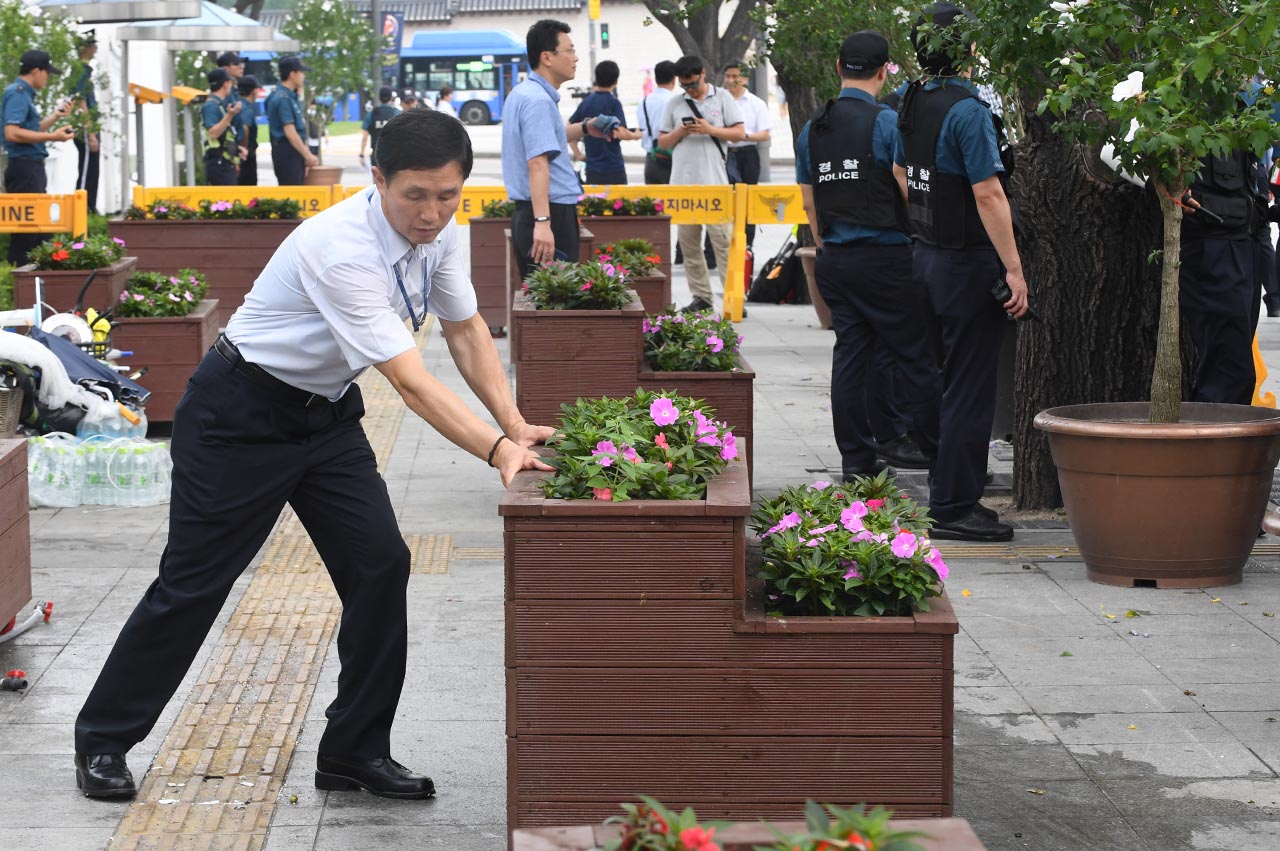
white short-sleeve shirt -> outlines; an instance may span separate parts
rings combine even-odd
[[[736,100],[743,118],[744,128],[749,135],[764,130],[771,130],[772,120],[767,104],[758,96],[748,90]],[[754,146],[759,143],[752,141],[730,142],[729,147],[736,148]]]
[[[477,313],[477,299],[461,256],[457,223],[451,220],[434,242],[414,247],[387,222],[376,187],[371,187],[303,222],[279,247],[226,327],[226,335],[240,350],[242,356],[292,386],[336,401],[365,369],[416,347],[406,321],[412,313],[422,320],[428,312],[446,320],[463,321]],[[395,271],[399,271],[404,287],[403,295]]]

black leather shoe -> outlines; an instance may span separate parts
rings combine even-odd
[[[877,449],[877,459],[902,469],[915,470],[929,469],[930,461],[909,435],[903,435],[895,439],[879,445]]]
[[[976,511],[972,511],[967,515],[957,520],[949,522],[936,522],[929,534],[931,539],[983,542],[1000,542],[1012,540],[1015,532],[1011,526],[983,516]]]
[[[115,799],[133,798],[138,790],[123,753],[91,755],[76,754],[74,758],[77,786],[86,796],[92,798]]]
[[[851,483],[854,479],[862,477],[873,477],[878,475],[882,472],[887,471],[890,477],[896,477],[897,473],[896,469],[883,460],[877,459],[875,463],[870,468],[862,470],[846,469],[842,470],[842,481],[845,483]]]
[[[430,778],[413,773],[390,757],[362,760],[350,760],[318,754],[315,778],[315,788],[326,791],[352,791],[361,789],[377,796],[396,799],[425,799],[435,795],[435,786]]]
[[[975,504],[972,512],[979,516],[994,521],[998,521],[999,517],[998,513],[994,510],[986,506],[980,502]]]
[[[713,304],[699,297],[695,296],[689,304],[680,310],[681,313],[699,313],[715,309]]]

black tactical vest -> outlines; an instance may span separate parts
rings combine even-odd
[[[400,112],[388,104],[380,104],[372,110],[370,126],[371,163],[377,166],[377,145],[379,136],[382,129],[389,121]]]
[[[901,124],[908,182],[908,207],[912,236],[925,244],[947,248],[991,247],[991,243],[980,218],[971,185],[966,176],[939,173],[936,167],[936,152],[943,122],[950,109],[959,102],[971,98],[983,103],[967,88],[959,86],[943,86],[930,90],[920,89],[904,101]]]
[[[1191,195],[1203,207],[1221,218],[1221,223],[1203,214],[1184,212],[1183,235],[1194,238],[1245,239],[1256,235],[1267,223],[1267,177],[1263,163],[1250,151],[1236,151],[1224,158],[1206,157],[1202,159],[1202,169],[1190,188]]]
[[[825,232],[831,221],[837,219],[868,227],[909,232],[905,205],[892,171],[876,163],[873,146],[874,127],[877,117],[886,107],[854,98],[842,98],[828,103],[812,122],[808,140],[813,182],[813,193],[821,230]]]

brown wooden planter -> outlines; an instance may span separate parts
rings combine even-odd
[[[509,348],[510,363],[516,364],[518,356],[518,343],[513,326],[514,320],[510,312],[513,298],[522,288],[514,246],[511,239],[511,232],[509,227],[503,231],[506,245],[504,252],[507,286],[507,325],[511,332],[511,342]],[[580,241],[578,262],[588,262],[593,256],[594,235],[584,228],[580,227],[579,232]]]
[[[121,220],[108,222],[109,233],[126,241],[128,252],[138,258],[138,270],[174,274],[181,268],[192,268],[204,273],[209,285],[207,299],[218,300],[217,326],[224,327],[276,250],[300,223],[300,219],[288,220],[201,220],[193,221],[149,220],[137,221]]]
[[[43,301],[60,312],[70,312],[75,306],[78,295],[91,271],[86,270],[36,270],[34,265],[29,264],[13,270],[14,302],[15,308],[27,308],[33,305],[35,300],[35,285],[34,280],[37,276],[43,279]],[[93,307],[102,311],[114,306],[138,263],[137,256],[127,256],[109,266],[98,270],[84,297],[83,307]]]
[[[636,291],[642,302],[646,313],[653,314],[661,314],[667,312],[668,308],[672,303],[671,287],[670,278],[657,269],[652,275],[633,277],[629,279],[630,287]]]
[[[643,368],[638,373],[636,385],[647,390],[663,390],[705,401],[716,411],[716,418],[731,426],[735,435],[745,439],[745,458],[749,473],[753,473],[753,390],[755,374],[745,359],[739,355],[739,370],[735,372],[661,372]]]
[[[516,831],[512,838],[511,851],[588,851],[602,846],[619,835],[618,829],[611,825],[584,825],[571,827],[551,827]],[[938,819],[894,819],[891,826],[897,831],[918,831],[927,835],[915,840],[925,851],[985,851],[985,847],[966,820],[958,818]],[[757,847],[774,845],[776,838],[766,825],[755,822],[732,824],[716,832],[715,839],[723,851],[752,851]],[[774,826],[785,833],[799,833],[805,830],[804,822],[775,822]]]
[[[561,404],[581,398],[630,395],[636,388],[637,367],[641,356],[644,309],[637,298],[621,310],[536,310],[522,291],[512,299],[511,347],[515,353],[517,404],[526,421],[548,425],[559,420]]]
[[[510,218],[481,218],[470,219],[470,239],[471,279],[476,292],[480,315],[493,333],[508,327],[509,291],[507,281],[507,238],[505,234],[510,228]]]
[[[658,269],[669,281],[671,277],[672,245],[671,217],[664,215],[660,216],[598,216],[582,217],[580,221],[582,225],[592,231],[595,237],[595,245],[600,246],[621,240],[633,238],[644,239],[652,243],[662,259]]]
[[[0,630],[31,600],[30,530],[28,508],[27,443],[26,439],[0,439]]]
[[[513,829],[604,820],[641,792],[678,808],[692,806],[709,819],[797,818],[808,798],[846,805],[861,801],[890,806],[905,816],[942,817],[952,813],[952,639],[959,626],[946,597],[935,600],[932,613],[900,618],[768,618],[747,576],[745,526],[751,496],[743,462],[734,462],[712,486],[705,501],[608,503],[543,499],[534,474],[518,476],[499,507],[505,523],[507,636],[508,824]]]
[[[118,349],[134,352],[128,362],[134,367],[147,367],[149,372],[138,382],[152,393],[146,405],[146,411],[149,422],[172,422],[174,411],[185,390],[188,380],[218,336],[219,300],[206,298],[188,315],[179,317],[120,318],[112,331],[112,342]]]

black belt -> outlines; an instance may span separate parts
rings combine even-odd
[[[272,375],[260,366],[245,360],[236,346],[224,335],[220,335],[212,348],[231,366],[245,378],[277,395],[282,399],[306,407],[334,404],[325,396],[311,393],[293,386]]]

